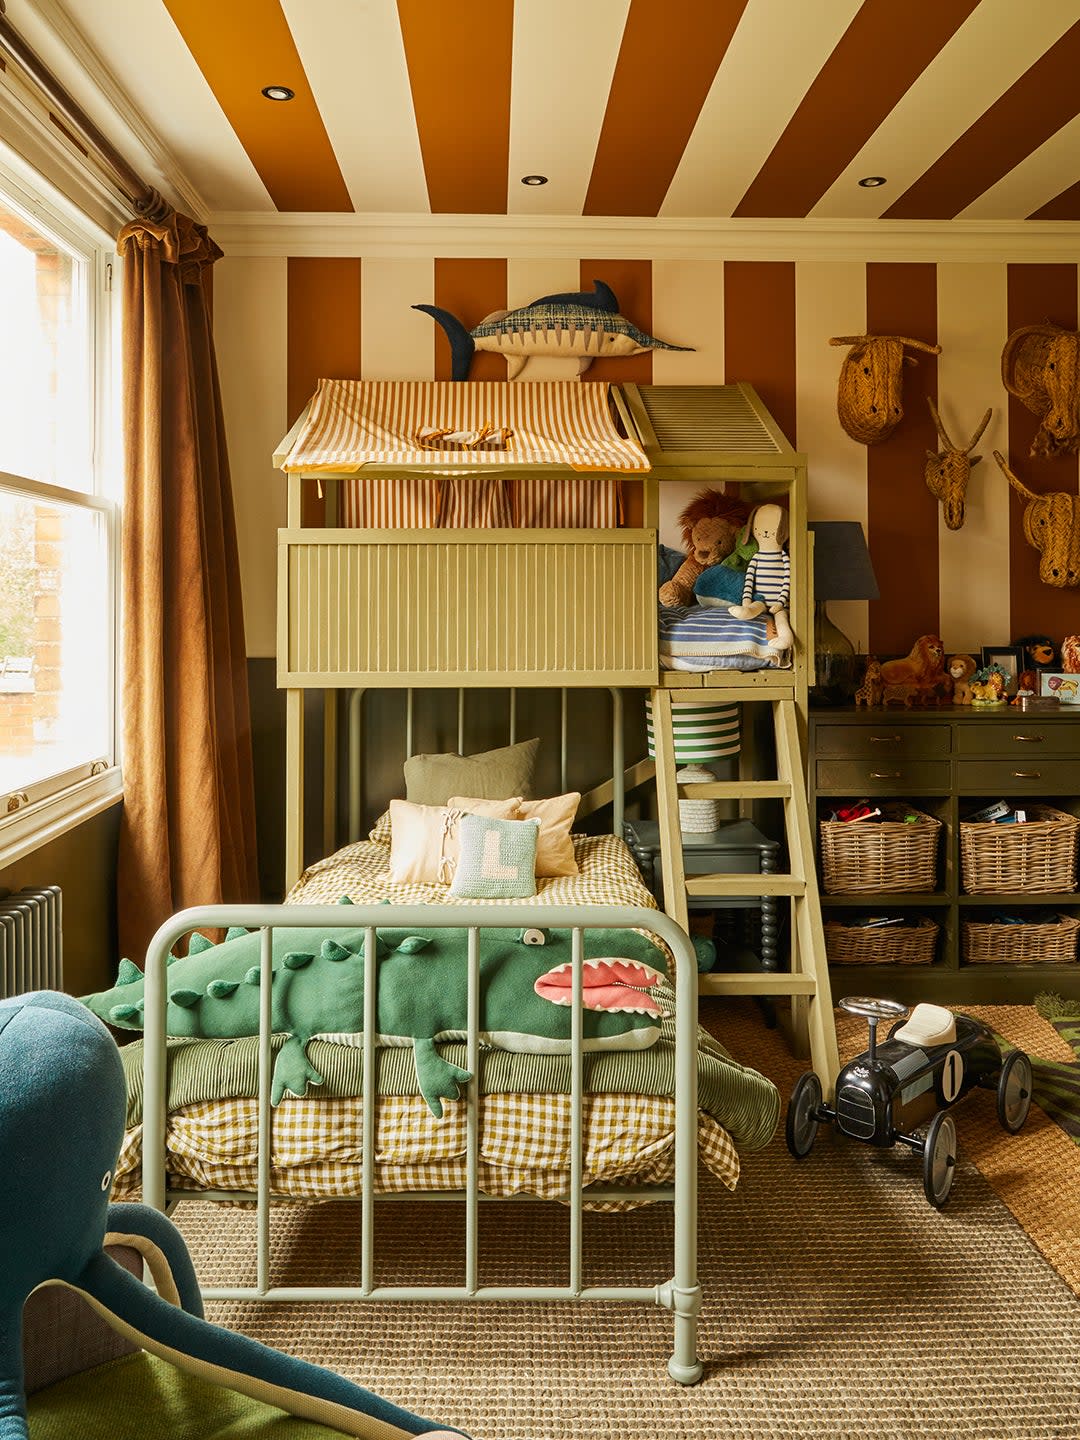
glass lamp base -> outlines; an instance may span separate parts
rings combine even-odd
[[[851,703],[860,681],[859,665],[853,644],[827,615],[823,602],[816,602],[815,607],[814,641],[816,682],[809,692],[810,702],[821,705],[845,705]]]

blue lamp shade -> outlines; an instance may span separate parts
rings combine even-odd
[[[738,755],[740,750],[740,708],[737,704],[705,705],[688,702],[672,701],[673,738],[677,765],[705,763]],[[648,756],[655,758],[654,731],[650,697],[645,697]]]

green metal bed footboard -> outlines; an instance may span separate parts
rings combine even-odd
[[[683,929],[656,910],[610,906],[531,907],[525,903],[476,906],[424,905],[373,905],[349,907],[349,926],[365,929],[363,1063],[365,1086],[362,1098],[361,1284],[323,1287],[271,1286],[270,1278],[272,994],[273,930],[277,927],[340,928],[343,918],[340,906],[218,905],[186,909],[169,919],[152,938],[146,959],[142,1194],[145,1203],[164,1211],[172,1199],[193,1198],[200,1192],[168,1192],[166,1172],[166,959],[173,945],[191,930],[240,926],[261,931],[257,1193],[253,1196],[208,1192],[199,1198],[256,1200],[256,1285],[204,1288],[207,1299],[288,1301],[397,1300],[487,1300],[650,1301],[672,1311],[675,1341],[667,1369],[674,1380],[689,1385],[700,1379],[703,1368],[696,1354],[697,1317],[702,1299],[697,1273],[697,976],[693,947]],[[484,929],[532,926],[570,930],[572,939],[571,1044],[571,1157],[569,1183],[569,1279],[563,1286],[484,1286],[478,1282],[480,1110],[480,958]],[[407,1191],[408,1199],[462,1198],[465,1208],[465,1271],[460,1286],[387,1286],[374,1283],[376,1094],[365,1078],[375,1075],[377,993],[376,926],[417,929],[449,927],[467,929],[467,1066],[473,1077],[465,1088],[467,1124],[466,1185],[462,1197]],[[667,945],[674,957],[676,1000],[675,1175],[673,1186],[589,1187],[588,1198],[670,1200],[674,1208],[673,1272],[652,1286],[586,1286],[582,1278],[584,1056],[583,1043],[583,975],[585,930],[631,928],[646,931]]]

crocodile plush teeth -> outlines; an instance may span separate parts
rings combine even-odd
[[[659,1004],[647,992],[648,987],[656,985],[662,978],[659,972],[638,962],[615,957],[585,960],[582,967],[582,998],[585,1009],[615,1013],[634,1013],[653,1016],[662,1014]],[[567,1006],[572,1005],[573,962],[565,962],[542,975],[533,984],[537,995],[556,1004]]]

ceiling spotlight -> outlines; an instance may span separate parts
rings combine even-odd
[[[548,176],[537,174],[530,174],[522,177],[521,184],[528,186],[541,186],[548,183]]]
[[[275,85],[270,85],[262,88],[261,93],[265,98],[275,101],[283,102],[291,100],[295,97],[295,92],[291,89],[285,86]]]
[[[869,188],[875,188],[886,184],[886,177],[880,176],[868,176],[861,179],[857,182],[860,187]]]

